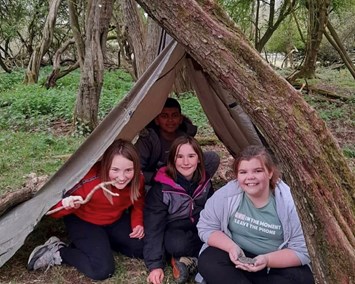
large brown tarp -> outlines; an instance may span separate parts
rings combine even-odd
[[[172,89],[176,74],[184,60],[188,60],[188,73],[193,83],[196,93],[207,116],[218,137],[232,153],[236,153],[243,147],[249,144],[257,144],[261,143],[250,120],[236,103],[231,95],[220,87],[218,83],[209,78],[191,58],[187,59],[184,49],[175,42],[171,41],[167,47],[160,54],[117,107],[113,109],[88,138],[70,158],[50,179],[33,198],[24,203],[19,205],[0,217],[0,267],[12,257],[48,210],[62,198],[63,194],[72,188],[88,171],[115,139],[120,138],[131,140],[161,111],[165,101]]]

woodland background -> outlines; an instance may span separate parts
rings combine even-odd
[[[29,198],[51,174],[57,170],[110,110],[129,90],[135,80],[141,76],[157,54],[161,29],[133,0],[101,1],[22,1],[0,1],[0,117],[0,168],[2,172],[0,179],[0,192],[4,201],[10,194],[18,193]],[[218,1],[221,7],[236,23],[247,39],[272,67],[302,93],[306,101],[315,108],[332,132],[353,172],[355,155],[354,130],[355,79],[354,62],[355,32],[354,1],[300,1],[296,0],[274,1],[241,1]],[[50,220],[44,220],[25,245],[11,261],[1,268],[0,283],[90,283],[90,281],[69,268],[57,268],[45,273],[27,273],[24,268],[26,259],[31,249],[54,233],[65,236],[58,225],[53,226]],[[188,79],[182,71],[176,81],[173,92],[181,100],[184,111],[199,127],[198,137],[203,146],[218,151],[222,157],[222,163],[214,182],[220,185],[232,177],[229,167],[231,158],[213,133],[191,89]],[[147,275],[144,267],[140,261],[130,260],[118,256],[118,271],[110,283],[144,283]],[[325,281],[326,277],[320,277],[319,282]],[[168,276],[167,283],[172,281]]]

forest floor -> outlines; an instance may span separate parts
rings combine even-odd
[[[0,269],[0,283],[34,283],[38,284],[51,283],[70,283],[85,284],[94,282],[79,273],[73,268],[62,266],[54,267],[46,271],[42,271],[30,272],[26,270],[27,258],[34,247],[44,242],[52,235],[56,235],[65,241],[66,237],[64,231],[62,222],[45,217],[36,228],[33,233],[30,234],[22,248]],[[332,97],[312,93],[308,94],[307,100],[320,113],[341,148],[348,153],[346,155],[350,167],[354,172],[355,166],[355,89],[334,87],[326,84],[322,84],[317,87],[340,95],[340,97]],[[116,272],[112,278],[101,282],[105,284],[112,283],[146,283],[147,272],[142,260],[130,259],[117,254],[116,259]],[[222,184],[234,177],[230,167],[233,159],[221,143],[215,142],[202,146],[203,148],[216,151],[221,155],[221,163],[217,173],[214,179],[215,184]],[[67,133],[67,125],[57,122],[56,127],[59,136]],[[171,269],[167,268],[165,283],[174,283],[171,273]],[[201,136],[201,140],[206,139]],[[194,283],[192,280],[188,283]]]

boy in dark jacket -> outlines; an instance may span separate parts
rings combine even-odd
[[[158,169],[167,164],[167,159],[169,150],[172,143],[177,137],[188,135],[194,137],[197,131],[197,127],[185,116],[181,112],[181,107],[178,101],[173,98],[167,98],[164,106],[161,112],[140,134],[140,136],[135,145],[140,155],[141,166],[145,179],[145,183],[149,188]],[[220,160],[218,155],[214,152],[210,151],[208,152],[204,152],[205,168],[210,177],[214,175],[218,168]]]

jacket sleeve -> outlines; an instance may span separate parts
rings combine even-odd
[[[280,180],[276,186],[275,193],[277,212],[283,226],[284,241],[283,248],[287,247],[293,251],[301,261],[302,265],[309,264],[310,260],[302,228],[300,221],[289,186],[281,180]]]
[[[296,208],[292,198],[292,205],[289,212],[288,211],[291,227],[290,238],[288,244],[287,242],[287,247],[295,252],[298,257],[303,265],[309,264],[310,263],[310,259],[303,232],[302,228]]]
[[[144,180],[143,174],[142,176],[141,174],[140,181],[140,186],[139,191],[140,195],[136,201],[133,204],[131,215],[131,227],[132,229],[139,225],[144,226],[143,219],[144,199],[145,199]]]
[[[63,207],[63,209],[50,215],[52,217],[57,219],[71,214],[76,210],[78,210],[74,208],[70,209],[64,209]],[[79,188],[77,184],[76,188],[77,186],[78,188],[75,191],[72,195],[75,196],[80,196],[85,200],[87,194],[85,194],[82,184]],[[61,206],[62,206],[62,200],[50,209],[51,210],[55,209]]]
[[[207,243],[210,236],[214,231],[223,231],[223,221],[224,209],[226,205],[223,204],[224,197],[222,193],[223,193],[223,189],[221,188],[214,193],[207,201],[205,206],[203,210],[201,211],[199,221],[197,225],[199,236],[203,242]]]
[[[155,184],[148,192],[145,203],[144,214],[145,233],[144,242],[144,247],[143,252],[145,264],[150,271],[157,268],[161,268],[163,269],[165,265],[164,260],[165,251],[164,244],[164,234],[167,222],[168,208],[163,202],[163,196],[160,184]]]
[[[153,130],[144,130],[148,133],[144,136],[140,136],[135,145],[136,148],[139,153],[141,166],[145,181],[146,184],[150,184],[153,180],[153,176],[155,175],[156,169],[151,167],[151,160],[154,155],[153,150],[154,152],[154,147],[152,142],[150,138],[151,134],[149,132]]]
[[[292,219],[290,221],[292,225],[291,232],[291,236],[290,240],[287,245],[288,248],[293,250],[301,261],[302,265],[308,264],[310,263],[310,259],[305,239],[303,233],[300,220],[299,221],[298,215],[296,211],[296,207],[294,207],[291,213],[290,219]]]

